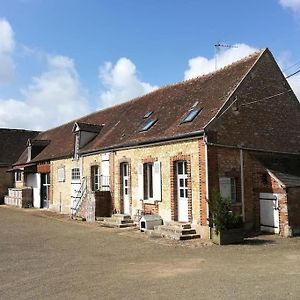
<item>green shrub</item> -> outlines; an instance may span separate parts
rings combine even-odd
[[[219,192],[215,190],[213,190],[212,196],[209,202],[209,208],[210,216],[209,218],[210,226],[214,228],[217,234],[222,230],[226,230],[236,228],[242,228],[243,224],[242,216],[234,214],[231,210],[231,200],[227,198],[226,199],[222,199]]]

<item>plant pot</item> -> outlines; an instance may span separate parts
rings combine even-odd
[[[233,228],[235,229],[222,230],[221,229],[219,233],[216,233],[214,229],[211,229],[211,236],[213,243],[220,245],[234,244],[243,243],[244,239],[244,229],[242,228]]]

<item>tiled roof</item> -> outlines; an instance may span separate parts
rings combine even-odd
[[[37,138],[44,140],[51,140],[50,144],[33,160],[40,161],[69,156],[72,155],[74,140],[72,132],[74,122],[98,125],[103,125],[101,132],[89,143],[81,150],[85,152],[96,151],[102,149],[115,148],[152,142],[158,139],[170,139],[202,130],[218,112],[245,76],[250,70],[265,50],[262,50],[213,73],[161,88],[146,95],[132,100],[94,113],[83,117],[79,119],[41,133]],[[182,123],[182,120],[193,106],[202,110],[192,122]],[[149,120],[157,120],[157,121],[148,131],[139,131]],[[147,112],[154,112],[147,118],[143,118]],[[25,162],[25,155],[18,163]]]
[[[24,150],[26,146],[27,141],[29,138],[33,138],[40,132],[34,131],[22,130],[18,129],[14,129],[0,128],[0,164],[11,165],[17,160]]]
[[[274,154],[254,154],[255,158],[266,168],[282,183],[283,183],[285,187],[295,187],[300,186],[300,155],[288,155],[278,154],[272,153]]]

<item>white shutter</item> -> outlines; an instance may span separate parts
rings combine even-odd
[[[143,165],[144,164],[140,163],[138,165],[138,199],[140,200],[144,200],[144,182],[143,169]]]
[[[161,192],[162,194],[161,181],[161,163],[159,162],[154,162],[153,167],[154,167],[153,182],[153,197],[155,201],[161,201],[162,199]]]

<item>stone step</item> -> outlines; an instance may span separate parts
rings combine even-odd
[[[166,225],[159,225],[154,227],[155,230],[161,232],[171,233],[183,235],[196,234],[196,230],[192,228],[188,229],[185,229],[172,226]]]
[[[100,226],[104,227],[113,228],[123,228],[134,227],[137,225],[134,223],[123,223],[123,224],[121,223],[105,221],[99,221]]]
[[[130,219],[124,220],[116,218],[103,218],[102,221],[105,222],[111,223],[122,224],[130,224],[134,223],[134,221]]]
[[[126,214],[115,214],[111,216],[111,219],[116,220],[122,221],[131,220],[131,216]]]
[[[190,223],[177,222],[173,221],[168,221],[164,222],[164,225],[171,226],[178,229],[190,229],[192,228]]]

